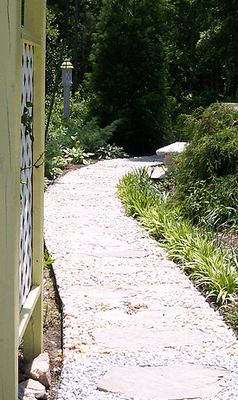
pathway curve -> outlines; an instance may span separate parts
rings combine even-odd
[[[118,181],[125,173],[141,166],[151,166],[155,164],[156,156],[130,159],[107,160],[67,173],[45,192],[45,238],[47,247],[54,260],[54,269],[60,295],[64,304],[64,366],[57,396],[57,400],[110,399],[174,400],[199,398],[229,400],[238,398],[238,343],[233,331],[226,326],[219,314],[212,309],[178,266],[168,259],[164,250],[157,246],[157,242],[141,229],[134,219],[126,215],[120,202],[115,194]]]

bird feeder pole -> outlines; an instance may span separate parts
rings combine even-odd
[[[69,118],[70,114],[70,87],[72,84],[72,72],[73,66],[69,60],[67,59],[62,63],[61,67],[62,71],[62,82],[64,89],[64,118]]]

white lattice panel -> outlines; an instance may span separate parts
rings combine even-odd
[[[21,185],[20,200],[21,204],[20,221],[20,255],[19,278],[20,285],[19,290],[19,309],[20,311],[30,290],[32,283],[32,194],[33,190],[32,181],[32,167],[31,169],[33,159],[32,155],[33,151],[33,143],[31,138],[24,125],[21,123]],[[24,43],[22,61],[22,91],[21,114],[22,116],[28,101],[33,103],[33,69],[34,47]],[[29,106],[29,115],[32,115],[32,108]]]

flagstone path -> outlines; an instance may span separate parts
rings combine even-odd
[[[58,400],[99,399],[155,399],[159,400],[208,399],[238,399],[236,383],[238,376],[238,342],[232,330],[226,326],[218,312],[213,310],[178,266],[168,259],[166,254],[148,234],[142,230],[133,218],[127,216],[116,194],[118,180],[127,172],[139,167],[156,165],[157,156],[129,159],[107,160],[67,173],[48,188],[45,194],[45,239],[48,250],[55,260],[54,269],[59,290],[64,306],[64,366],[57,396]],[[163,168],[157,168],[156,174],[164,174]]]

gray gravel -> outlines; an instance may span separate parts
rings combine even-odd
[[[142,367],[151,366],[155,367],[162,366],[166,366],[178,364],[194,364],[208,366],[219,366],[227,369],[233,372],[226,378],[224,387],[218,395],[212,398],[206,398],[206,400],[238,400],[238,361],[236,357],[227,357],[217,356],[213,354],[207,354],[205,358],[200,356],[194,357],[186,357],[186,359],[173,352],[164,356],[160,354],[153,354],[149,352],[142,355],[126,353],[116,357],[107,356],[101,357],[78,358],[75,362],[66,362],[64,366],[56,400],[114,400],[118,399],[123,400],[138,400],[141,398],[129,397],[103,392],[97,390],[97,385],[100,380],[110,368],[117,366],[138,366]]]

